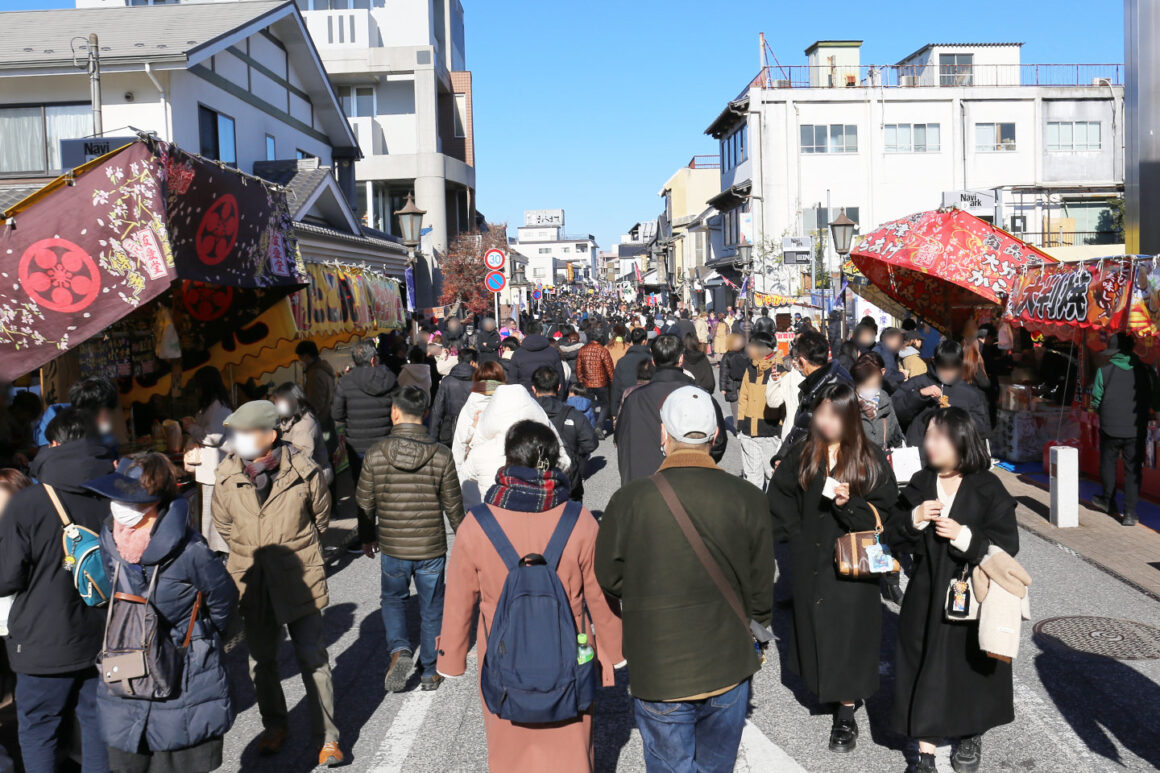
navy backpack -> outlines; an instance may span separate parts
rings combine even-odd
[[[502,719],[520,723],[550,723],[573,719],[592,706],[595,695],[594,659],[578,664],[577,631],[569,598],[556,572],[563,551],[581,512],[581,503],[571,501],[566,506],[543,554],[518,555],[487,505],[480,505],[471,511],[509,571],[498,601],[490,632],[486,631],[487,649],[481,668],[481,691],[489,711]]]

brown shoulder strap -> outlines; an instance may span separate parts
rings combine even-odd
[[[200,611],[203,595],[201,591],[197,591],[189,622],[182,646],[184,648],[188,648],[190,644],[193,632],[194,625]]]
[[[717,587],[738,617],[746,631],[750,630],[750,617],[746,612],[736,591],[728,582],[719,565],[709,552],[702,537],[697,531],[671,485],[664,476],[658,472],[651,477],[691,547]]]
[[[52,486],[48,484],[44,484],[44,488],[52,503],[63,525],[67,527],[72,523],[57,494]]]

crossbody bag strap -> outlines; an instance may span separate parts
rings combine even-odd
[[[187,630],[182,645],[183,649],[187,649],[191,642],[195,622],[199,614],[203,598],[202,592],[198,591],[195,598]]]
[[[72,524],[72,522],[68,515],[53,486],[44,483],[44,488],[52,503],[63,525],[66,527]]]
[[[697,531],[671,485],[663,475],[657,473],[650,477],[668,506],[673,516],[689,544],[719,590],[734,611],[747,633],[750,632],[750,617],[746,612],[736,591],[728,582],[718,563],[710,554],[701,536]]]

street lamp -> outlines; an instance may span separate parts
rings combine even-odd
[[[412,196],[409,192],[405,205],[399,210],[393,213],[398,217],[403,243],[408,247],[413,249],[418,246],[421,240],[421,230],[422,220],[426,212],[415,205]]]
[[[838,217],[829,224],[833,240],[834,248],[839,257],[839,265],[836,274],[840,279],[842,273],[842,268],[851,249],[856,223],[846,216],[845,208],[842,208]],[[831,312],[837,301],[838,289],[831,280],[832,305]],[[843,323],[842,328],[845,333],[845,314],[843,310],[842,319]]]

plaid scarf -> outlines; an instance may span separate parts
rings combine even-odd
[[[276,446],[264,456],[244,464],[244,470],[256,488],[265,491],[270,485],[270,473],[276,471],[280,465],[281,451],[280,447]]]
[[[557,469],[541,470],[517,466],[504,466],[497,472],[495,485],[490,488],[484,499],[485,503],[510,510],[534,513],[546,512],[568,501],[571,485],[569,478],[562,472]]]

